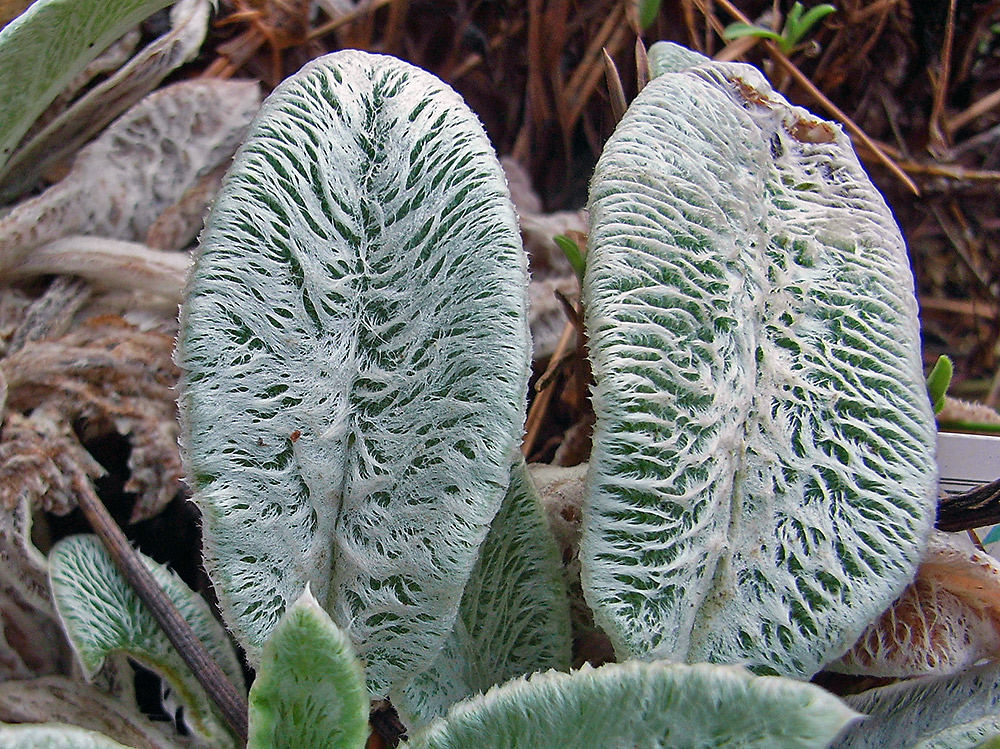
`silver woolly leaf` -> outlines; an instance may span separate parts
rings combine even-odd
[[[620,656],[739,663],[763,672],[807,677],[842,653],[913,577],[936,507],[935,427],[921,369],[916,303],[904,243],[887,207],[864,173],[841,129],[790,105],[749,65],[706,62],[693,68],[660,74],[638,96],[605,148],[590,189],[591,230],[584,293],[594,377],[596,422],[581,546],[583,585],[597,622],[607,631]]]
[[[87,679],[92,680],[109,656],[122,655],[131,658],[161,677],[184,708],[184,719],[191,732],[211,746],[232,746],[236,741],[206,693],[151,614],[118,570],[96,536],[78,535],[65,538],[54,546],[49,558],[49,577],[56,609],[64,629]],[[154,578],[232,683],[238,687],[243,683],[242,670],[233,648],[223,628],[213,617],[206,603],[174,574],[152,560],[142,557]]]
[[[556,541],[545,520],[542,504],[520,453],[511,468],[510,486],[481,549],[481,553],[464,594],[454,628],[432,665],[391,697],[394,706],[411,731],[444,714],[451,705],[511,679],[538,671],[570,669],[571,641],[569,603]]]
[[[856,713],[834,696],[816,686],[778,677],[757,677],[736,666],[631,661],[594,668],[587,666],[570,674],[550,672],[512,681],[453,707],[446,716],[415,734],[407,746],[411,749],[467,749],[472,746],[499,749],[558,746],[564,749],[590,749],[594,747],[642,747],[646,749],[698,749],[705,747],[776,749],[824,749],[843,727],[857,718]]]
[[[307,583],[366,663],[369,688],[382,695],[429,664],[452,627],[465,583],[508,483],[508,455],[522,429],[529,355],[526,309],[526,260],[501,169],[479,122],[454,92],[428,73],[392,58],[345,50],[313,62],[268,97],[226,179],[206,228],[182,309],[178,359],[184,371],[180,402],[187,468],[204,521],[206,563],[227,620],[256,662],[262,642]]]

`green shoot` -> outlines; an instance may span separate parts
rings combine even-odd
[[[582,284],[583,280],[585,268],[585,261],[584,256],[580,249],[578,244],[572,239],[564,235],[556,235],[553,239],[557,245],[562,251]]]
[[[654,22],[659,13],[661,4],[661,0],[636,0],[639,24],[641,29],[645,30]]]
[[[780,33],[760,26],[739,22],[731,24],[724,29],[722,36],[728,41],[746,37],[755,37],[773,41],[784,55],[788,55],[792,53],[812,27],[824,18],[836,10],[834,6],[829,4],[817,5],[806,12],[801,2],[796,2],[786,16],[784,27]]]
[[[949,357],[941,354],[927,378],[927,385],[930,398],[935,414],[939,413],[944,405],[946,392],[951,380],[953,372],[953,366]]]

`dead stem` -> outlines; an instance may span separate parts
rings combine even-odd
[[[622,82],[616,66],[611,56],[608,54],[607,49],[602,49],[603,55],[604,70],[609,92],[610,101],[615,123],[619,122],[623,117],[628,106]]]
[[[190,258],[189,253],[157,250],[140,243],[90,236],[71,236],[37,247],[15,266],[4,273],[6,277],[24,277],[51,274],[65,274],[79,276],[105,287],[154,292],[179,303]]]

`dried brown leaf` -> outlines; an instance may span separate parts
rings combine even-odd
[[[46,502],[53,509],[64,510],[75,505],[75,499],[68,488],[74,477],[93,476],[95,470],[76,438],[78,431],[83,442],[114,433],[127,437],[132,447],[128,463],[131,474],[124,488],[138,495],[131,521],[149,518],[161,510],[181,489],[182,475],[176,442],[177,438],[174,385],[179,374],[171,358],[173,341],[168,335],[136,328],[115,317],[102,317],[89,321],[57,339],[30,342],[0,362],[0,372],[6,378],[8,415],[0,448],[0,502],[7,506],[26,493],[34,499],[41,487],[49,487]],[[47,439],[59,444],[46,452],[39,444]],[[44,415],[48,422],[35,420],[35,413]],[[16,418],[18,413],[32,415],[25,420]]]
[[[889,609],[866,629],[853,647],[828,669],[842,673],[886,677],[907,677],[957,673],[983,660],[997,660],[1000,656],[1000,562],[975,548],[964,534],[950,534],[935,531],[931,536],[915,579]]]
[[[942,422],[964,422],[1000,425],[1000,413],[985,404],[962,400],[946,395],[944,406],[937,415],[937,421]]]
[[[81,150],[69,175],[34,199],[21,203],[0,220],[0,274],[16,266],[32,248],[74,234],[86,234],[141,242],[157,217],[176,203],[201,176],[232,157],[260,101],[257,83],[213,80],[191,80],[160,89],[129,110],[92,143]]]
[[[10,506],[0,506],[0,588],[0,682],[15,678],[24,678],[63,671],[70,660],[69,647],[61,633],[49,595],[46,558],[31,543],[32,507],[25,495]]]
[[[175,749],[180,745],[176,739],[171,740],[133,705],[111,697],[94,686],[81,684],[65,677],[52,676],[30,680],[0,683],[0,722],[13,723],[45,723],[54,722],[77,726],[102,733],[127,746],[142,749]]]

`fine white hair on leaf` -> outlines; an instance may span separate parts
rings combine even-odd
[[[463,589],[508,483],[508,454],[522,431],[530,351],[526,311],[527,265],[503,174],[481,125],[455,92],[428,73],[392,58],[344,50],[315,61],[278,88],[264,104],[223,185],[203,235],[182,308],[177,360],[184,371],[179,403],[187,471],[204,518],[205,559],[227,621],[256,662],[262,642],[306,583],[365,660],[369,689],[381,695],[429,664],[453,625]]]
[[[848,728],[831,746],[835,749],[874,749],[889,746],[905,749],[972,749],[1000,736],[1000,665],[995,662],[974,667],[960,674],[914,678],[846,697],[846,703],[867,716],[864,721]]]
[[[480,556],[465,591],[454,628],[434,662],[401,690],[393,692],[390,699],[410,731],[445,713],[450,705],[508,680],[530,673],[552,669],[567,671],[570,667],[572,642],[568,600],[556,543],[546,521],[538,494],[519,450],[511,468],[510,485],[480,551]]]
[[[745,664],[762,672],[807,677],[844,651],[911,579],[933,520],[936,503],[935,427],[921,369],[917,313],[904,242],[885,204],[863,171],[840,128],[789,105],[752,66],[709,62],[692,66],[690,54],[659,54],[670,63],[637,97],[604,150],[591,185],[591,226],[584,294],[594,376],[596,421],[581,542],[582,581],[597,622],[609,633],[619,655]]]
[[[447,715],[413,734],[408,749],[466,749],[471,746],[498,749],[557,746],[567,749],[589,749],[593,747],[643,747],[649,749],[697,749],[703,747],[730,747],[734,749],[822,749],[858,715],[840,700],[819,687],[779,677],[758,677],[736,666],[633,661],[594,668],[587,666],[570,674],[552,671],[514,680],[453,706]]]

